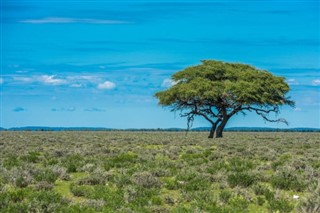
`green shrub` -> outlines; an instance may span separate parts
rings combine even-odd
[[[138,155],[134,153],[130,152],[126,153],[123,153],[111,158],[107,159],[104,165],[105,169],[108,170],[115,167],[117,168],[122,167],[122,168],[127,167],[132,164],[136,163],[138,159]]]
[[[138,189],[135,187],[131,185],[129,185],[125,187],[124,192],[124,200],[126,203],[130,203],[134,201],[137,197],[138,193]]]
[[[83,160],[85,160],[82,158],[84,157],[79,154],[75,154],[67,156],[64,162],[64,166],[67,168],[67,172],[70,173],[77,172],[79,168],[80,169],[83,165],[84,164]]]
[[[61,195],[53,191],[37,191],[33,193],[30,193],[29,200],[30,201],[28,205],[28,212],[41,212],[48,213],[57,211],[61,206],[67,204],[67,202],[63,199]]]
[[[220,201],[224,203],[228,203],[230,198],[231,198],[232,193],[228,190],[224,190],[220,192],[219,197]]]
[[[70,180],[70,176],[67,172],[67,169],[65,167],[61,167],[56,165],[52,167],[51,168],[53,173],[55,173],[58,177],[59,178],[62,180]]]
[[[263,195],[267,192],[266,191],[270,190],[268,188],[260,184],[255,184],[257,185],[253,185],[253,190],[256,195]]]
[[[77,172],[77,165],[71,162],[69,164],[68,162],[66,166],[67,168],[67,172],[69,173],[73,173]]]
[[[297,176],[296,175],[289,171],[281,171],[283,172],[278,172],[278,173],[272,176],[270,181],[273,187],[275,187],[281,189],[289,190],[302,191],[304,190],[306,186],[303,181],[304,180],[299,180]]]
[[[10,183],[11,182],[14,186],[21,188],[24,188],[28,186],[28,185],[32,183],[33,179],[32,174],[31,176],[30,171],[23,169],[25,168],[20,167],[18,168],[14,168],[8,172],[7,176],[7,180],[8,178]]]
[[[24,161],[32,163],[36,163],[39,162],[39,158],[40,154],[39,152],[29,152],[28,155],[21,156],[21,160]]]
[[[124,201],[124,190],[122,189],[116,188],[118,189],[112,189],[107,186],[99,185],[95,185],[94,187],[93,185],[93,190],[89,197],[87,198],[99,200],[101,199],[104,200],[107,204],[109,211],[107,212],[111,212],[114,210],[119,208],[123,206],[125,202]]]
[[[255,183],[256,179],[251,175],[247,173],[242,172],[238,172],[236,173],[230,174],[227,179],[228,183],[232,188],[236,186],[248,187],[254,183]]]
[[[55,186],[51,183],[49,183],[45,181],[40,181],[42,182],[38,182],[35,186],[35,189],[40,190],[50,190]]]
[[[104,200],[100,199],[97,200],[93,199],[89,199],[85,201],[84,204],[85,205],[89,207],[94,209],[96,211],[102,211],[104,206],[106,205],[106,202]]]
[[[3,164],[3,165],[6,169],[10,169],[14,167],[17,167],[21,165],[21,161],[20,163],[18,156],[14,154],[9,153],[5,158]]]
[[[272,191],[268,189],[267,188],[264,192],[264,194],[263,194],[268,201],[272,200],[273,198],[274,200],[275,195],[276,194]]]
[[[55,173],[50,169],[44,169],[46,170],[39,171],[38,174],[35,175],[35,180],[39,182],[44,181],[49,183],[53,183],[57,180],[58,176],[56,173]]]
[[[132,175],[131,181],[137,185],[140,186],[148,188],[157,188],[161,186],[161,183],[159,179],[151,174],[152,173],[146,172],[139,172]]]
[[[252,170],[255,166],[253,162],[249,160],[245,159],[240,159],[242,158],[234,157],[236,158],[232,158],[228,163],[230,164],[227,164],[227,168],[229,171],[238,172],[244,172],[250,170]]]
[[[219,171],[226,168],[225,162],[223,160],[219,159],[219,160],[212,162],[211,163],[207,169],[207,172],[211,174],[214,174]]]
[[[269,203],[268,207],[271,212],[276,212],[278,211],[282,213],[288,213],[292,211],[294,207],[293,205],[288,202],[288,201],[283,198],[280,198],[276,199],[272,199],[267,202]]]
[[[244,197],[240,196],[235,196],[237,197],[232,197],[229,202],[229,204],[233,209],[237,211],[246,210],[248,207],[250,203],[250,202],[245,199]]]
[[[93,189],[88,186],[83,186],[85,185],[80,186],[75,184],[71,184],[70,186],[70,190],[74,196],[81,197],[90,197],[91,193],[92,195]]]
[[[186,183],[182,186],[188,191],[194,191],[207,189],[209,188],[211,183],[206,179],[200,176],[198,176],[192,179],[193,180],[186,181]]]
[[[263,197],[259,196],[257,198],[257,203],[260,207],[261,206],[265,203],[265,199]]]
[[[83,178],[77,181],[78,184],[81,185],[94,185],[105,184],[106,180],[106,178],[101,174],[102,175],[94,174],[87,177]]]

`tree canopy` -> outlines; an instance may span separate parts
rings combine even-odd
[[[274,119],[269,118],[269,113],[274,113],[277,115],[280,111],[280,106],[285,105],[293,106],[294,102],[290,98],[286,96],[290,89],[284,77],[278,77],[267,71],[258,69],[249,65],[237,63],[229,63],[213,60],[203,60],[200,65],[192,66],[176,73],[171,78],[176,84],[166,90],[158,92],[154,95],[159,99],[159,104],[163,106],[171,107],[172,111],[180,111],[182,116],[188,117],[188,128],[196,116],[201,116],[207,120],[212,126],[209,137],[212,138],[216,131],[216,137],[222,137],[222,132],[226,124],[231,117],[240,112],[253,111],[267,121],[272,122],[281,122],[288,123],[284,118]]]

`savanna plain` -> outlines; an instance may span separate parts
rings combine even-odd
[[[102,131],[21,132],[2,131],[0,143],[0,212],[140,212],[219,212],[223,213],[240,212],[320,212],[320,133],[290,133],[226,132],[222,139],[207,139],[207,132],[156,132]]]

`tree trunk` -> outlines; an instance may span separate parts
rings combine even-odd
[[[216,133],[216,138],[222,138],[223,136],[223,131],[225,127],[225,126],[227,123],[230,117],[228,116],[226,117],[222,120],[222,122],[218,127]]]
[[[215,131],[216,129],[217,123],[214,123],[211,128],[210,131],[208,138],[213,138],[214,136]]]

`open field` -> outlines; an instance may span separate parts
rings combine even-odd
[[[320,212],[320,133],[226,133],[222,139],[207,139],[207,132],[203,133],[190,132],[187,136],[184,132],[18,132],[8,132],[2,131],[0,143],[0,212],[198,212]]]

